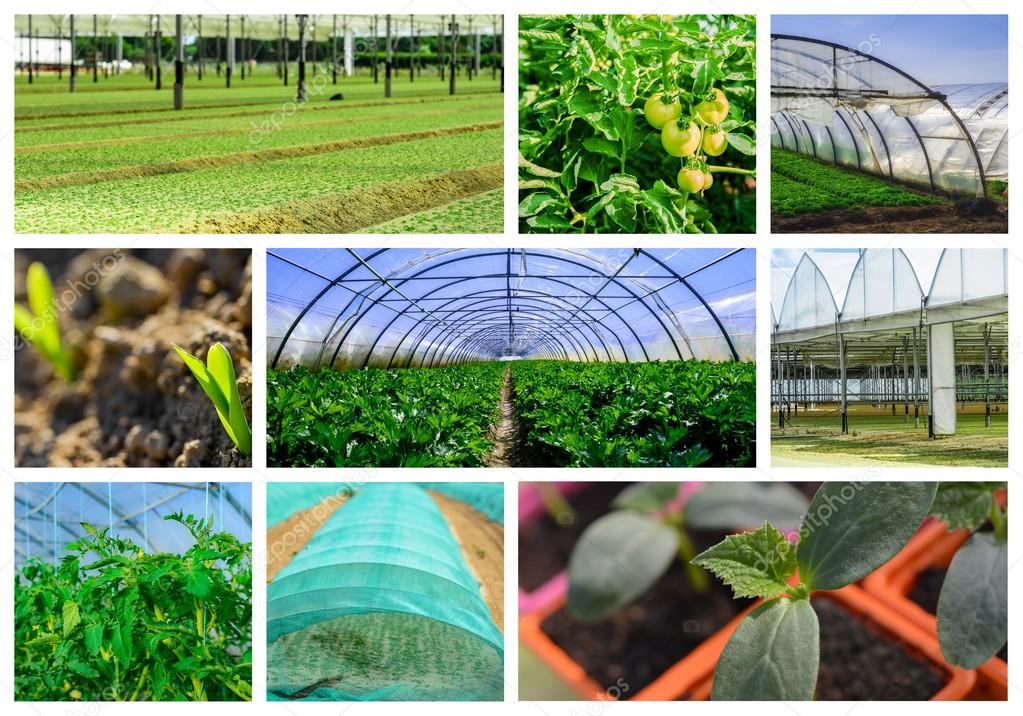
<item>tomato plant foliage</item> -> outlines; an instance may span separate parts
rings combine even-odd
[[[59,567],[33,557],[15,578],[15,691],[17,700],[251,700],[251,546],[226,532],[213,533],[212,522],[179,513],[165,517],[187,528],[195,543],[183,554],[143,552],[137,544],[83,522],[87,536],[68,544]]]
[[[754,231],[755,117],[755,17],[739,15],[697,16],[576,15],[520,18],[520,223],[524,232],[675,233],[748,232]]]

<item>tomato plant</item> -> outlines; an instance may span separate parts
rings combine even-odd
[[[164,553],[148,554],[132,541],[110,535],[88,523],[81,523],[88,536],[69,543],[59,567],[33,557],[15,578],[15,695],[17,700],[84,700],[93,701],[158,700],[251,700],[251,545],[226,532],[212,533],[212,521],[178,513],[164,518],[179,523],[190,532],[195,544],[182,554]]]
[[[527,233],[748,233],[755,230],[755,17],[742,15],[684,16],[576,15],[520,18],[520,229]],[[697,175],[713,177],[712,181],[695,181]]]

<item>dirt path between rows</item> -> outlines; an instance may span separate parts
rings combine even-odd
[[[433,490],[428,490],[428,494],[434,499],[461,548],[469,569],[480,585],[480,592],[498,629],[504,634],[504,530],[502,526],[466,504]]]
[[[877,207],[808,213],[794,216],[772,216],[771,231],[781,233],[974,233],[991,234],[1006,233],[1008,229],[1007,212],[1001,208],[994,214],[985,216],[962,216],[957,214],[954,206],[935,205],[914,207]]]
[[[267,567],[266,582],[270,584],[278,572],[289,564],[295,555],[300,552],[315,534],[349,498],[333,494],[311,508],[293,514],[286,520],[268,528],[266,559]]]
[[[519,466],[523,448],[523,439],[521,426],[514,403],[514,389],[510,365],[505,371],[499,406],[500,412],[499,422],[491,428],[491,437],[494,445],[493,450],[485,460],[485,465],[489,467],[512,467]]]

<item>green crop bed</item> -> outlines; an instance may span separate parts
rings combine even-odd
[[[185,111],[173,112],[169,76],[158,92],[137,72],[92,82],[91,75],[79,75],[77,93],[68,94],[65,80],[43,74],[33,86],[16,77],[15,108],[15,229],[20,232],[57,233],[223,232],[227,231],[340,233],[384,226],[386,232],[489,233],[503,229],[502,174],[495,169],[503,163],[503,94],[487,73],[471,81],[461,77],[454,97],[436,75],[395,79],[392,99],[369,77],[341,78],[335,87],[324,74],[310,81],[310,101],[302,106],[293,103],[294,85],[285,88],[270,72],[261,72],[226,89],[222,80],[209,73],[201,83],[192,76],[186,78]],[[328,100],[333,93],[343,93],[342,101]]]
[[[872,176],[839,168],[787,150],[771,148],[771,199],[772,213],[778,215],[790,215],[838,209],[934,205],[944,203],[941,198],[915,192]]]

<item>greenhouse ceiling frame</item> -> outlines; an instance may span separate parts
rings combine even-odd
[[[832,49],[832,86],[818,89],[795,86],[771,86],[771,96],[813,97],[832,97],[838,99],[844,96],[871,97],[875,99],[925,99],[939,102],[956,123],[962,139],[968,143],[978,172],[980,189],[978,195],[987,197],[987,179],[984,165],[977,146],[964,121],[949,103],[946,95],[930,87],[908,73],[885,60],[841,44],[804,36],[781,33],[771,33],[771,41],[784,40],[816,44]],[[846,52],[889,69],[920,88],[923,94],[902,97],[889,95],[882,91],[868,92],[838,88],[837,51]],[[800,152],[799,141],[801,133],[797,131],[785,109],[772,114],[771,120],[777,131],[783,148],[785,135],[774,116],[779,113],[788,123],[797,152],[811,155],[816,159],[823,159],[818,153],[813,136],[805,119],[795,118],[803,122],[811,147],[811,152]],[[927,170],[930,190],[935,193],[934,169],[928,150],[918,129],[909,116],[903,116],[921,150]],[[905,180],[896,179],[891,155],[885,135],[867,108],[859,109],[870,121],[881,140],[887,160],[889,181],[896,182]],[[840,110],[845,109],[855,124],[856,118],[847,108],[836,105],[835,112],[848,132],[855,148],[858,169],[863,172],[863,161],[856,135]],[[829,126],[824,126],[831,140],[833,164],[838,165],[837,147]],[[772,51],[772,64],[783,61],[776,59]],[[787,52],[796,52],[790,48],[786,48]]]
[[[822,271],[809,253],[804,252],[790,277],[779,314],[772,313],[772,402],[778,405],[779,423],[784,423],[784,409],[792,410],[793,396],[800,393],[799,381],[806,381],[808,367],[810,383],[816,382],[815,369],[837,365],[836,386],[836,390],[842,434],[848,434],[848,373],[852,366],[867,368],[880,367],[893,395],[907,406],[912,402],[918,419],[923,377],[921,366],[927,366],[928,437],[956,434],[956,358],[983,361],[984,375],[985,425],[990,425],[990,369],[993,349],[1008,345],[1008,325],[1001,317],[1008,314],[1007,249],[1000,249],[1003,293],[968,297],[965,286],[967,252],[994,252],[998,249],[943,249],[926,293],[908,258],[901,249],[863,249],[850,275],[841,311]],[[891,256],[891,312],[869,314],[866,308],[868,262]],[[806,274],[810,274],[814,293],[810,301],[815,319],[804,325],[782,326],[782,322],[796,321],[801,309],[788,304],[802,300],[794,293],[799,281],[806,281]],[[946,261],[953,253],[958,255],[959,298],[934,296]],[[901,268],[901,276],[910,275],[920,301],[896,306],[900,292],[896,282]],[[848,315],[856,276],[863,276],[864,315]],[[815,393],[813,401],[830,402]],[[828,295],[819,297],[821,283]]]
[[[428,255],[400,270],[414,269],[409,275],[381,276],[370,263],[389,249],[378,249],[364,257],[345,249],[356,261],[331,279],[270,250],[268,255],[326,282],[322,289],[298,312],[283,335],[269,366],[275,369],[291,336],[306,315],[332,288],[339,287],[353,294],[335,316],[322,341],[317,365],[334,366],[347,340],[375,306],[382,306],[394,314],[376,334],[359,367],[367,366],[382,338],[399,319],[421,317],[403,333],[390,353],[385,367],[393,368],[400,349],[409,341],[410,350],[401,367],[411,367],[418,355],[418,367],[430,367],[503,356],[527,355],[534,351],[543,358],[568,360],[571,354],[599,361],[602,353],[608,361],[614,360],[608,342],[595,327],[600,327],[617,343],[625,362],[632,362],[619,331],[606,322],[613,315],[637,343],[644,360],[650,360],[646,344],[620,312],[625,306],[639,304],[657,323],[680,361],[686,356],[665,320],[672,320],[669,312],[655,304],[657,294],[670,286],[681,284],[700,304],[717,327],[733,360],[740,360],[735,344],[717,313],[689,280],[692,276],[743,251],[731,250],[682,275],[648,250],[634,248],[619,266],[604,265],[597,257],[587,257],[596,265],[588,264],[570,253],[539,249],[462,250],[456,256]],[[505,258],[505,272],[468,276],[435,272],[465,261],[491,257]],[[513,258],[523,261],[530,258],[557,262],[582,272],[551,275],[513,272]],[[435,295],[464,282],[486,279],[504,280],[504,288],[489,288],[449,297]],[[546,281],[569,288],[573,293],[566,295],[534,289],[512,288],[512,280],[524,278]],[[664,274],[633,275],[624,273],[631,262],[640,255],[655,264]],[[411,299],[401,290],[405,285],[420,280],[443,282],[423,295]],[[568,281],[572,279],[601,279],[600,287],[590,291]],[[637,291],[630,281],[664,281],[662,285]],[[322,363],[325,348],[335,339],[337,343],[329,362]],[[352,278],[357,269],[368,269],[373,278]],[[691,355],[695,355],[684,331],[676,325]],[[601,295],[612,285],[623,295]],[[438,307],[426,308],[423,301],[443,301]],[[607,301],[613,298],[627,301],[616,308]],[[429,347],[420,355],[419,348],[428,342]],[[388,304],[406,304],[399,310]],[[467,304],[451,307],[455,303],[469,300]],[[579,298],[584,302],[576,304],[569,299]],[[516,325],[515,318],[528,319]],[[608,269],[601,275],[598,265]]]

